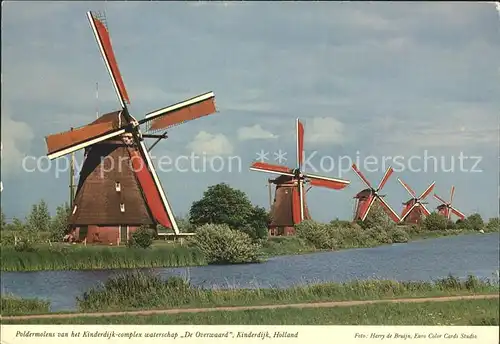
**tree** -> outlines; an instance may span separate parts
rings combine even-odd
[[[50,228],[51,217],[48,208],[47,203],[42,199],[39,203],[32,206],[32,210],[27,219],[27,226],[29,230],[34,231],[44,232],[48,232]]]
[[[270,221],[270,214],[262,207],[256,206],[252,209],[252,213],[245,226],[243,229],[244,232],[248,234],[251,238],[255,240],[262,239],[266,239],[268,236],[268,225]]]
[[[440,230],[438,231],[447,230],[448,220],[445,216],[436,212],[434,212],[427,216],[423,222],[423,227],[428,231],[435,231]]]
[[[202,199],[193,203],[190,210],[189,217],[189,222],[196,226],[201,226],[205,224],[227,224],[230,228],[243,231],[255,239],[267,236],[267,227],[269,216],[263,207],[254,207],[245,193],[240,190],[235,189],[224,183],[220,183],[209,187],[204,193]]]
[[[69,218],[71,214],[71,210],[69,205],[66,201],[66,203],[62,205],[57,207],[56,211],[56,215],[51,219],[51,223],[50,227],[51,237],[52,240],[58,241],[62,240],[67,231],[69,227]]]
[[[484,228],[484,222],[480,214],[476,213],[472,214],[466,219],[466,226],[469,230],[473,230],[478,231]]]

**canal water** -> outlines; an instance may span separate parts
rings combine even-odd
[[[465,277],[470,274],[482,278],[497,278],[499,267],[499,233],[466,235],[416,241],[405,244],[396,244],[370,248],[356,249],[300,255],[273,257],[264,263],[258,264],[151,269],[162,277],[178,276],[187,277],[192,285],[212,288],[247,288],[284,287],[319,282],[340,282],[357,279],[392,279],[401,281],[408,280],[434,280],[451,274],[457,277]],[[123,270],[89,270],[81,271],[1,272],[2,294],[9,293],[23,297],[35,297],[51,300],[51,311],[74,310],[76,305],[75,298],[87,290]]]

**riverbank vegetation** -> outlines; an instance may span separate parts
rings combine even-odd
[[[303,308],[299,310],[292,308],[236,311],[220,311],[177,314],[103,316],[97,317],[51,318],[20,320],[2,320],[4,324],[120,324],[147,325],[290,325],[369,325],[444,326],[499,326],[499,300],[467,300],[440,302],[370,304],[347,307],[317,308]]]
[[[2,295],[0,299],[1,309],[1,314],[4,316],[19,314],[40,314],[49,313],[50,307],[50,302],[44,300],[36,299],[31,299],[21,298],[11,295]]]
[[[2,211],[0,238],[2,249],[2,271],[62,270],[85,269],[174,267],[194,265],[250,263],[259,262],[271,256],[378,246],[386,244],[405,243],[414,240],[453,235],[494,232],[499,232],[500,222],[498,218],[494,218],[485,223],[479,214],[472,214],[463,221],[453,222],[434,212],[425,219],[421,225],[395,225],[376,203],[365,221],[355,223],[336,219],[327,224],[308,220],[296,226],[296,235],[288,237],[268,237],[267,228],[270,218],[266,210],[251,203],[246,194],[223,183],[208,187],[201,199],[193,203],[188,216],[178,219],[181,232],[196,232],[196,236],[185,239],[184,244],[160,240],[154,231],[144,228],[134,233],[127,244],[122,246],[72,245],[61,242],[67,230],[70,210],[67,204],[58,207],[54,216],[50,215],[47,204],[43,200],[33,206],[26,220],[14,219],[8,224]],[[156,231],[163,232],[168,230],[159,226]]]
[[[422,297],[490,293],[498,293],[498,281],[482,280],[470,275],[464,281],[452,276],[431,282],[399,282],[387,280],[365,280],[342,283],[325,283],[294,287],[283,289],[278,288],[248,289],[228,289],[220,286],[225,289],[204,289],[191,286],[188,281],[179,277],[174,277],[164,280],[151,273],[131,272],[113,276],[103,284],[89,290],[77,299],[78,311],[90,312],[141,309],[155,309],[197,307],[236,306],[331,301],[382,299],[401,297]]]
[[[99,285],[88,290],[76,299],[77,312],[97,312],[166,309],[181,308],[207,308],[229,306],[249,306],[308,303],[333,301],[380,300],[399,298],[412,298],[487,294],[498,295],[498,280],[481,280],[473,276],[461,279],[451,276],[431,282],[410,281],[402,282],[387,280],[358,280],[342,283],[325,283],[291,287],[286,289],[274,288],[250,289],[207,289],[191,286],[188,280],[178,277],[171,277],[165,280],[153,273],[135,271],[115,275]],[[48,303],[38,300],[23,300],[12,302],[6,307],[2,306],[2,315],[48,313]],[[263,314],[281,312],[286,310],[265,310]],[[295,319],[290,313],[299,313],[288,311],[286,318]],[[2,305],[5,299],[13,300],[12,296],[8,298],[2,297]],[[497,300],[486,300],[494,304]],[[254,317],[250,317],[247,321],[253,321]],[[384,307],[393,307],[389,303]],[[241,316],[236,315],[235,322]]]

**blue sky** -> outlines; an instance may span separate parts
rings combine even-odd
[[[206,153],[207,157],[220,156],[227,164],[222,172],[171,171],[158,173],[176,214],[186,214],[192,202],[199,199],[208,186],[224,181],[246,192],[254,203],[268,207],[266,174],[248,171],[248,167],[260,150],[269,151],[272,164],[274,152],[280,149],[287,152],[287,166],[295,165],[294,120],[300,116],[305,126],[305,155],[315,154],[311,162],[321,175],[339,177],[339,169],[328,167],[328,155],[336,161],[342,156],[405,157],[430,155],[445,159],[447,168],[455,158],[456,172],[433,171],[418,172],[405,169],[394,174],[384,189],[387,201],[399,213],[408,195],[396,179],[400,177],[419,193],[435,180],[438,195],[448,198],[451,185],[456,185],[455,206],[465,213],[478,212],[485,218],[496,216],[498,209],[498,127],[500,103],[500,19],[492,3],[367,3],[321,2],[312,4],[289,2],[276,3],[90,2],[3,2],[2,41],[2,180],[4,184],[2,207],[8,217],[24,216],[32,204],[44,198],[52,209],[68,199],[68,173],[55,175],[55,162],[49,172],[23,170],[21,162],[25,156],[39,157],[46,154],[44,136],[86,124],[95,119],[96,109],[106,113],[120,108],[85,15],[86,10],[105,10],[115,52],[131,101],[131,111],[139,119],[147,112],[208,91],[215,91],[218,113],[171,129],[169,139],[154,147],[152,155],[174,158],[183,155]],[[321,221],[352,216],[353,196],[364,187],[352,171],[340,174],[352,184],[342,191],[310,189],[307,200],[313,217]],[[457,170],[460,152],[467,157],[482,157],[474,173]],[[380,180],[387,165],[374,164],[366,175],[375,185]],[[232,172],[227,171],[230,157],[241,158],[241,172],[233,159]],[[476,159],[469,158],[463,166],[470,171]],[[423,162],[414,161],[413,167],[424,168]],[[439,204],[429,197],[429,208]],[[99,101],[96,100],[96,82],[99,86]]]

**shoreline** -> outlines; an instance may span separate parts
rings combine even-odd
[[[47,246],[42,246],[43,253],[48,258],[47,263],[41,263],[39,258],[36,267],[22,268],[27,265],[21,260],[24,256],[29,261],[34,257],[38,258],[36,252],[18,252],[8,246],[2,248],[2,256],[4,256],[4,250],[17,254],[16,267],[5,263],[5,259],[2,259],[1,273],[20,272],[65,271],[119,270],[140,269],[153,269],[209,266],[202,257],[197,256],[196,250],[172,243],[159,241],[156,246],[146,251],[135,250],[139,253],[127,255],[130,249],[125,247],[91,246],[59,246],[58,250]],[[342,251],[354,249],[374,248],[398,244],[405,244],[447,237],[487,235],[499,232],[495,231],[482,233],[476,231],[468,231],[424,232],[417,234],[410,234],[407,242],[399,243],[383,243],[343,247],[335,249],[315,249],[296,236],[270,237],[260,250],[263,263],[275,257],[294,256],[321,253]],[[83,266],[79,263],[69,262],[70,266],[56,265],[54,261],[59,257],[72,251],[82,259],[99,252],[104,253],[112,252],[116,258],[122,258],[123,262],[117,261],[110,262],[98,261]],[[145,251],[152,256],[149,260],[142,255]],[[162,254],[168,254],[171,256],[164,259],[158,258]]]

